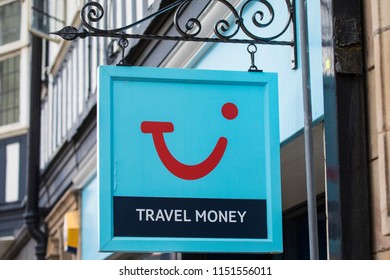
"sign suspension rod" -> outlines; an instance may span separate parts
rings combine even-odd
[[[315,260],[319,260],[318,243],[317,212],[316,199],[316,190],[314,174],[314,161],[313,144],[312,121],[311,96],[310,65],[309,51],[308,32],[307,4],[307,0],[301,0],[299,3],[300,25],[301,48],[302,66],[303,99],[304,106],[304,128],[305,150],[307,195],[308,213],[309,238],[310,254],[310,259]]]

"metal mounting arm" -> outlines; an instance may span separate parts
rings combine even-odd
[[[202,24],[200,20],[196,18],[189,18],[183,26],[178,22],[182,13],[191,3],[200,0],[178,0],[156,12],[142,19],[123,27],[111,29],[100,29],[93,26],[104,18],[105,12],[103,7],[97,2],[90,2],[84,5],[81,11],[81,27],[77,28],[72,26],[67,26],[56,32],[50,33],[60,36],[66,40],[74,40],[78,38],[95,37],[101,37],[118,38],[123,41],[131,39],[165,40],[182,41],[224,43],[234,43],[251,44],[274,45],[289,46],[293,48],[292,68],[296,70],[296,41],[295,6],[295,0],[285,0],[286,7],[288,16],[285,23],[281,29],[270,36],[261,36],[253,30],[259,31],[264,30],[272,25],[275,21],[275,11],[269,0],[246,0],[237,8],[226,0],[211,0],[212,3],[217,3],[221,4],[228,9],[233,17],[232,22],[225,19],[217,20],[213,30],[214,37],[202,37],[198,36],[202,29]],[[177,36],[171,36],[151,34],[139,34],[125,33],[130,29],[146,21],[154,18],[169,11],[174,11],[173,23],[179,35]],[[293,37],[289,41],[279,40],[290,29]],[[248,13],[252,14],[251,20],[246,21],[243,16]],[[244,34],[244,38],[235,38],[239,33]],[[129,44],[119,45],[123,50],[123,46]]]

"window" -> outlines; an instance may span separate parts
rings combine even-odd
[[[22,201],[25,195],[26,173],[27,162],[26,157],[26,146],[27,136],[19,136],[0,140],[0,208],[5,205]]]
[[[32,31],[42,34],[46,34],[50,32],[59,30],[65,26],[65,0],[35,0],[31,1],[32,19],[31,25]]]
[[[0,61],[0,126],[15,123],[19,121],[19,79],[20,59],[19,55],[14,57],[10,58]]]
[[[2,6],[0,6],[0,45],[7,44],[16,41],[20,39],[20,29],[21,9],[21,5],[20,1],[16,1]]]
[[[20,143],[17,142],[7,145],[5,150],[6,158],[6,165],[5,188],[5,201],[6,203],[18,201],[19,199],[19,178],[20,174],[19,173],[20,147]]]

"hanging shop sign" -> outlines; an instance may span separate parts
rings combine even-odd
[[[282,252],[282,218],[281,199],[277,75],[272,73],[146,68],[142,67],[100,66],[98,106],[98,135],[100,207],[100,251],[160,252]]]

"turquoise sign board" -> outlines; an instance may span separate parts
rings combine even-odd
[[[277,75],[272,73],[149,68],[112,66],[101,66],[99,72],[98,117],[98,169],[100,197],[100,251],[155,252],[282,252],[282,228]]]

